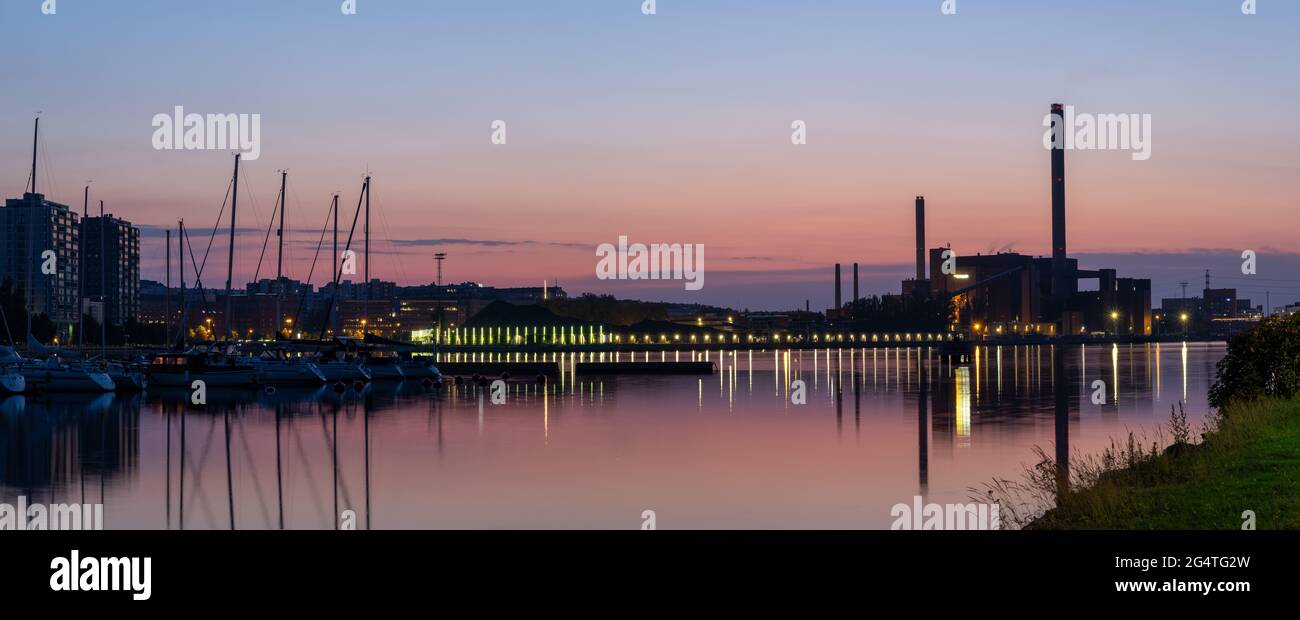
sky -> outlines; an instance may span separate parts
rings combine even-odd
[[[895,292],[912,270],[914,196],[927,196],[929,246],[950,245],[960,254],[1013,250],[1038,256],[1050,252],[1049,170],[1041,120],[1053,101],[1087,113],[1151,114],[1151,159],[1135,162],[1128,151],[1067,152],[1068,247],[1084,268],[1117,267],[1121,276],[1153,278],[1153,298],[1198,294],[1208,268],[1215,286],[1234,286],[1260,304],[1267,290],[1275,306],[1300,300],[1300,250],[1293,246],[1300,217],[1300,84],[1294,64],[1300,50],[1300,2],[1259,0],[1256,15],[1242,15],[1240,0],[1094,0],[1087,2],[956,0],[957,14],[943,15],[940,0],[657,0],[654,15],[642,14],[643,0],[357,0],[356,15],[343,15],[340,0],[117,0],[57,0],[55,15],[42,14],[42,0],[2,0],[0,14],[9,45],[0,67],[0,193],[21,195],[29,177],[32,118],[41,115],[40,189],[48,198],[79,207],[87,180],[93,200],[143,228],[142,278],[163,279],[163,231],[183,218],[201,255],[222,205],[234,158],[228,150],[155,150],[153,117],[182,105],[190,114],[260,114],[260,158],[243,162],[234,281],[275,275],[273,247],[257,267],[282,168],[289,170],[287,276],[306,279],[333,192],[339,192],[347,227],[366,171],[373,175],[371,276],[411,285],[434,280],[434,252],[447,252],[444,280],[520,287],[557,281],[569,291],[764,309],[831,306],[833,263],[843,264],[861,263],[864,293]],[[680,283],[596,279],[597,245],[629,241],[705,245],[705,287],[691,292]],[[214,240],[205,284],[223,285],[226,238]],[[1242,251],[1258,253],[1257,274],[1241,274]],[[793,122],[806,124],[806,144],[792,145]],[[506,122],[506,144],[491,143],[496,120]]]

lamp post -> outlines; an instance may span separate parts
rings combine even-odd
[[[447,254],[443,252],[439,252],[434,255],[437,266],[437,280],[434,285],[441,286],[443,283],[443,273],[442,269],[443,261],[447,258]]]

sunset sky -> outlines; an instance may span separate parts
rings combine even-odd
[[[28,178],[32,117],[42,117],[41,191],[80,209],[84,182],[93,179],[90,198],[144,229],[142,278],[162,280],[162,230],[184,217],[201,254],[230,179],[229,151],[154,151],[152,117],[183,105],[187,112],[261,114],[261,158],[246,163],[240,202],[236,283],[252,277],[278,186],[278,169],[290,170],[288,276],[305,279],[332,193],[339,190],[348,223],[366,170],[374,175],[372,275],[410,285],[434,280],[433,252],[447,251],[446,280],[520,287],[557,279],[568,290],[756,308],[829,307],[833,262],[852,263],[863,263],[865,292],[894,292],[911,270],[913,197],[927,196],[929,246],[950,244],[961,254],[1007,250],[1050,253],[1048,154],[1042,144],[1042,118],[1053,101],[1087,112],[1152,114],[1152,158],[1134,162],[1126,151],[1067,152],[1069,250],[1087,268],[1116,266],[1123,276],[1154,278],[1153,298],[1178,296],[1180,280],[1198,294],[1208,267],[1217,286],[1234,286],[1256,302],[1293,303],[1300,295],[1300,119],[1300,80],[1294,66],[1300,54],[1300,2],[1260,0],[1258,15],[1242,15],[1239,0],[958,1],[958,15],[943,16],[939,0],[657,0],[657,15],[642,15],[642,0],[358,0],[358,15],[341,15],[341,0],[121,1],[58,0],[56,15],[42,15],[40,0],[7,0],[0,7],[7,41],[0,101],[0,193],[19,196]],[[645,243],[697,243],[707,248],[705,288],[595,279],[596,247],[624,236]],[[217,238],[205,284],[223,284],[225,238]],[[1250,248],[1261,256],[1257,276],[1242,276],[1240,253]],[[491,145],[491,123],[508,123],[508,145]],[[808,124],[808,144],[791,145],[791,122]]]

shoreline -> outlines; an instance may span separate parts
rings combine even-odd
[[[1098,471],[1090,484],[1062,495],[1055,506],[1025,524],[1024,529],[1230,530],[1245,529],[1300,529],[1300,396],[1287,399],[1268,398],[1231,405],[1203,434],[1197,444],[1176,442],[1163,450],[1136,445],[1133,439],[1108,457],[1118,457],[1123,466]],[[1109,458],[1104,454],[1094,464]]]

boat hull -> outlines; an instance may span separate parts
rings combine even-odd
[[[141,391],[145,389],[147,385],[147,381],[145,377],[142,373],[134,372],[117,372],[109,371],[109,375],[118,391]]]
[[[301,362],[286,363],[286,362],[273,361],[271,362],[257,362],[252,365],[257,381],[262,384],[284,385],[288,384],[307,385],[318,385],[325,382],[326,378],[314,364]]]
[[[16,372],[7,372],[0,375],[0,395],[12,395],[21,394],[26,391],[26,381],[24,376]]]
[[[411,379],[431,379],[435,380],[440,379],[441,374],[433,364],[426,364],[415,362],[405,362],[400,367],[405,377]]]
[[[343,381],[347,382],[358,381],[368,381],[372,378],[370,374],[366,369],[355,363],[343,362],[317,362],[316,366],[328,382],[332,382]]]
[[[367,365],[366,368],[373,380],[395,380],[399,381],[406,378],[401,367],[395,364],[383,364],[381,365]]]
[[[179,387],[190,388],[193,381],[199,380],[203,381],[206,387],[250,387],[256,383],[256,373],[250,368],[217,372],[154,372],[149,377],[150,383],[157,386],[166,387]]]
[[[113,381],[106,373],[64,368],[27,367],[22,369],[22,374],[28,387],[35,389],[47,391],[74,391],[97,392],[110,392],[116,389]]]

